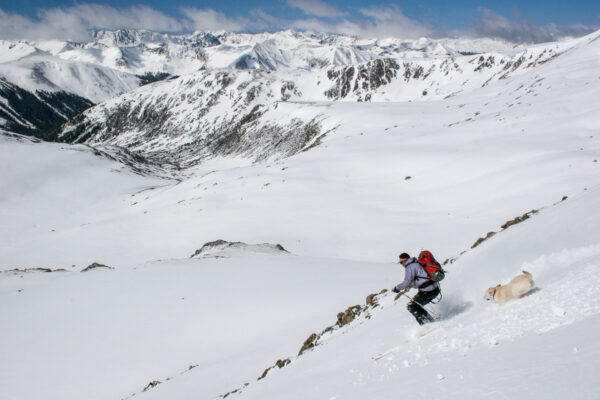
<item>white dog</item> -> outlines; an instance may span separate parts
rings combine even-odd
[[[488,288],[484,297],[487,301],[492,300],[501,305],[510,300],[519,298],[530,292],[533,287],[532,275],[526,271],[522,271],[523,273],[514,278],[506,285],[497,284],[497,286]]]

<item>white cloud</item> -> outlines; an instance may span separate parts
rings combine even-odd
[[[305,29],[325,32],[346,34],[369,38],[376,38],[393,37],[411,39],[422,37],[467,36],[498,38],[516,42],[524,42],[535,43],[558,40],[568,37],[578,37],[592,32],[600,27],[579,25],[563,26],[551,24],[543,26],[538,26],[522,21],[513,21],[488,9],[480,8],[481,16],[473,24],[473,29],[462,29],[451,31],[437,29],[421,22],[406,17],[399,7],[393,4],[386,6],[379,6],[360,9],[360,13],[364,18],[352,19],[345,18],[333,21],[317,17],[287,21],[281,25],[301,30]],[[290,6],[291,1],[287,1]]]
[[[476,36],[486,37],[499,38],[514,42],[525,43],[537,43],[553,41],[568,37],[576,37],[584,35],[593,31],[597,28],[582,25],[562,26],[552,24],[543,26],[533,25],[525,21],[513,21],[486,8],[479,8],[481,15],[473,24]]]
[[[278,25],[282,22],[278,18],[265,12],[259,9],[255,9],[251,11],[251,14],[260,19],[272,25]]]
[[[250,22],[244,18],[230,19],[221,12],[210,9],[201,9],[186,7],[179,10],[182,16],[179,20],[147,6],[135,6],[123,9],[119,9],[97,4],[85,4],[71,7],[44,9],[37,12],[37,19],[32,19],[13,13],[7,13],[0,9],[0,18],[3,22],[0,26],[0,38],[7,39],[59,39],[84,41],[89,39],[89,29],[142,29],[163,32],[179,32],[187,30],[226,30],[235,31],[245,29]]]
[[[287,0],[286,4],[291,7],[297,8],[306,13],[304,14],[318,17],[333,18],[343,17],[347,14],[319,0]]]
[[[117,9],[107,6],[96,4],[84,4],[71,7],[46,9],[38,11],[37,20],[30,19],[17,14],[9,14],[0,9],[0,17],[3,22],[0,26],[0,37],[11,39],[58,39],[85,40],[89,38],[89,29],[95,28],[110,29],[128,28],[135,29],[144,29],[158,31],[180,31],[185,27],[181,22],[149,7],[143,6],[135,6],[124,9]]]
[[[11,13],[7,13],[0,9],[0,39],[64,39],[85,41],[89,38],[89,29],[142,29],[164,32],[178,32],[196,30],[256,31],[294,29],[346,34],[371,38],[395,37],[409,39],[421,37],[440,37],[448,34],[500,38],[516,42],[539,42],[556,40],[566,37],[578,37],[599,28],[581,25],[567,26],[550,25],[536,26],[522,20],[514,21],[485,8],[480,9],[481,16],[474,22],[472,29],[463,29],[452,32],[442,32],[418,21],[406,17],[400,8],[394,5],[364,8],[359,10],[360,17],[349,18],[347,14],[319,0],[286,0],[288,6],[300,9],[310,17],[292,20],[280,19],[261,10],[252,10],[250,19],[242,17],[233,18],[213,9],[200,9],[192,7],[179,8],[180,17],[176,18],[146,6],[135,6],[127,8],[115,8],[98,4],[87,4],[39,10],[34,19]]]
[[[5,39],[51,39],[49,38],[83,40],[88,38],[88,32],[85,26],[80,21],[75,18],[66,20],[62,23],[58,24],[51,20],[45,21],[34,21],[18,14],[11,13],[7,13],[0,9],[0,20],[2,20],[2,24],[0,24],[0,38]]]
[[[353,35],[361,37],[374,38],[394,37],[405,38],[417,38],[434,34],[434,30],[426,25],[411,19],[405,16],[400,8],[394,5],[386,7],[377,7],[360,9],[360,13],[366,18],[353,20],[345,19],[334,22],[314,18],[291,21],[291,26],[296,29],[308,29],[318,31]]]
[[[75,20],[80,21],[89,27],[110,29],[123,28],[129,28],[144,29],[162,31],[175,31],[180,30],[182,26],[177,20],[147,6],[134,6],[124,9],[117,9],[107,6],[96,4],[85,4],[83,5],[78,5],[68,8],[58,8],[43,10],[38,13],[42,20],[57,23],[64,21]]]
[[[374,36],[392,36],[410,38],[434,35],[434,30],[430,27],[420,22],[411,19],[405,16],[400,8],[395,5],[391,5],[387,7],[374,7],[361,9],[360,11],[364,16],[372,19],[372,22],[366,26],[366,32]]]
[[[237,31],[242,30],[249,25],[249,20],[245,18],[239,18],[233,19],[226,16],[222,12],[211,9],[199,9],[191,7],[183,7],[178,10],[184,15],[187,20],[185,23],[188,29],[197,30],[220,30]]]
[[[249,12],[254,19],[248,22],[247,29],[257,32],[260,31],[268,31],[281,30],[290,29],[290,24],[278,18],[259,9],[254,9]]]

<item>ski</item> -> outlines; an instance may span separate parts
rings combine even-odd
[[[439,325],[434,327],[424,327],[417,332],[416,333],[416,338],[407,340],[404,344],[408,343],[416,339],[418,339],[431,333],[439,329],[440,329]],[[379,360],[387,356],[400,350],[402,348],[401,344],[383,352],[370,357],[374,360]]]
[[[417,335],[417,338],[423,337],[424,336],[439,329],[439,327],[433,327],[429,328],[424,328],[418,331],[416,335]]]
[[[386,351],[382,353],[380,353],[372,357],[373,360],[378,360],[382,358],[399,350],[400,350],[401,346],[397,346],[393,348]]]

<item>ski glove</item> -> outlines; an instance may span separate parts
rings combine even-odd
[[[393,293],[399,293],[400,291],[398,289],[394,288],[392,290]]]

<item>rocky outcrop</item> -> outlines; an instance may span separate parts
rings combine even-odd
[[[202,247],[194,252],[189,258],[219,258],[228,257],[237,252],[250,252],[259,253],[282,254],[290,254],[282,245],[265,243],[252,245],[241,242],[232,242],[221,239],[205,243]]]
[[[378,297],[379,296],[387,292],[387,289],[382,289],[379,293],[375,293],[369,294],[366,298],[366,303],[367,307],[369,307],[374,308],[379,306]]]
[[[345,311],[338,313],[338,320],[336,324],[325,328],[320,334],[312,333],[304,342],[298,354],[298,357],[310,350],[319,345],[319,339],[325,335],[350,323],[365,312],[366,318],[370,317],[368,311],[378,306],[377,297],[387,292],[385,288],[378,293],[369,294],[366,299],[366,305],[363,306],[359,305],[348,307]],[[276,368],[283,368],[293,361],[289,358],[279,360],[273,365],[265,369],[261,375],[256,379],[259,381],[267,377],[270,371]],[[218,396],[223,399],[233,394],[242,392],[241,391],[250,384],[246,383],[241,387],[239,387],[225,394]]]
[[[342,327],[348,324],[354,320],[358,316],[362,313],[363,309],[360,305],[356,305],[347,308],[346,310],[337,314],[337,326]]]
[[[36,267],[34,268],[23,268],[25,269],[18,268],[2,271],[0,271],[0,273],[4,273],[10,275],[19,275],[23,273],[42,273],[63,272],[67,272],[67,270],[63,268],[54,269],[50,268],[40,267]]]
[[[288,358],[283,360],[278,360],[275,364],[275,365],[268,367],[263,373],[257,380],[260,380],[265,378],[269,372],[270,371],[274,368],[282,368],[291,363],[290,359]]]
[[[319,339],[320,335],[315,334],[317,333],[312,333],[305,341],[299,351],[298,356],[302,355],[305,351],[311,349],[317,345],[317,340]]]
[[[533,215],[540,211],[534,209],[528,212],[527,212],[520,216],[515,217],[515,218],[504,223],[501,227],[501,231],[507,229],[512,226],[520,223],[528,219]],[[485,241],[496,235],[499,232],[489,231],[485,237],[481,237],[477,239],[471,247],[472,249],[478,246]],[[566,196],[560,201],[566,200]]]
[[[358,97],[359,101],[369,101],[372,93],[380,87],[389,84],[397,76],[400,65],[393,59],[385,58],[371,61],[365,64],[354,66],[350,66],[336,70],[329,70],[327,73],[328,80],[334,81],[334,86],[326,91],[324,95],[333,100],[339,100],[345,98],[351,93],[355,93]]]
[[[472,249],[476,247],[488,239],[492,237],[497,233],[493,231],[489,231],[485,237],[481,237],[476,240],[471,246],[471,250]]]
[[[527,212],[520,216],[518,216],[513,219],[508,221],[501,226],[502,229],[506,229],[511,226],[515,225],[524,221],[530,218],[530,217],[538,212],[539,211],[534,209],[528,212]]]
[[[102,264],[95,262],[94,262],[79,272],[87,272],[94,269],[114,269],[114,267],[112,267]]]
[[[163,382],[156,380],[149,382],[147,386],[141,391],[144,392],[145,392],[157,386]]]
[[[281,99],[282,101],[286,101],[293,97],[298,97],[298,98],[302,96],[302,94],[293,81],[284,81],[281,87]]]
[[[147,72],[147,73],[140,75],[135,75],[139,78],[141,86],[167,79],[168,78],[174,78],[177,76],[172,76],[171,74],[163,72]]]
[[[387,292],[387,289],[383,289],[378,293],[369,294],[366,298],[366,304],[362,306],[358,305],[350,306],[345,310],[337,314],[337,320],[336,324],[325,328],[320,334],[312,333],[304,342],[297,356],[301,356],[304,352],[313,348],[319,344],[319,339],[324,335],[349,324],[360,316],[364,314],[366,318],[370,318],[369,310],[379,306],[377,299],[377,297]]]

